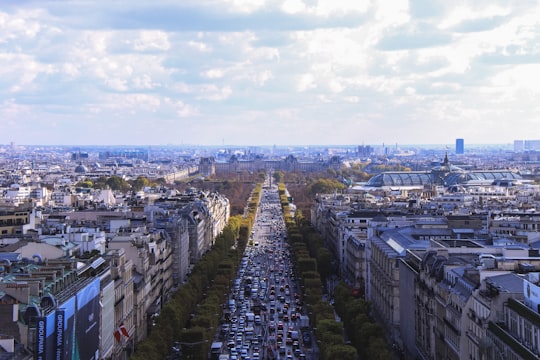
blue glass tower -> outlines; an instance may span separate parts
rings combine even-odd
[[[464,139],[459,138],[457,139],[456,140],[456,154],[464,154]]]

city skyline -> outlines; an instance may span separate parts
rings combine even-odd
[[[360,3],[343,0],[212,0],[103,2],[93,1],[55,2],[57,1],[7,1],[0,5],[0,94],[0,144],[85,145],[251,145],[444,144],[452,146],[457,138],[464,138],[466,147],[470,144],[510,144],[515,139],[531,139],[540,122],[540,109],[536,103],[540,85],[531,75],[540,71],[540,26],[537,19],[540,3],[517,1],[464,1],[459,4],[426,0],[390,3],[381,0]]]

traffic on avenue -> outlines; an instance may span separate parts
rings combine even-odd
[[[316,359],[316,345],[302,298],[290,256],[285,225],[280,204],[277,185],[272,185],[269,177],[264,184],[260,203],[247,247],[243,255],[237,276],[234,280],[228,300],[224,306],[222,324],[216,333],[214,341],[211,347],[210,358],[218,360],[302,359]]]

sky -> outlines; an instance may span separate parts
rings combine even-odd
[[[507,144],[517,140],[540,139],[540,2],[533,0],[265,0],[1,0],[0,5],[0,144],[57,145],[304,145],[454,144],[456,138],[463,138],[466,144]]]

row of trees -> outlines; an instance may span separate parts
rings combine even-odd
[[[94,180],[87,179],[80,182],[75,185],[82,188],[107,189],[116,190],[124,192],[130,191],[139,191],[145,188],[145,187],[162,185],[165,184],[165,179],[161,178],[155,180],[151,180],[145,177],[140,176],[133,180],[126,180],[119,176],[113,176],[109,177],[100,177]]]
[[[246,172],[240,179],[230,174],[219,178],[213,177],[202,179],[201,178],[189,179],[185,181],[180,181],[175,183],[175,188],[180,191],[183,191],[190,187],[194,187],[198,189],[205,190],[222,194],[229,200],[231,211],[231,215],[244,214],[244,210],[246,205],[246,201],[249,197],[254,185],[260,181],[260,173],[256,173],[250,174]]]
[[[304,290],[304,299],[307,304],[311,322],[316,329],[316,337],[319,341],[320,359],[354,359],[358,356],[362,359],[389,360],[393,358],[386,342],[382,327],[376,323],[370,315],[371,308],[369,302],[363,299],[355,297],[349,287],[341,283],[334,289],[335,310],[343,322],[336,321],[333,307],[326,301],[322,300],[322,289],[327,277],[335,274],[335,261],[333,256],[324,244],[324,240],[320,235],[300,213],[296,213],[294,218],[290,215],[289,204],[285,195],[285,185],[279,184],[280,199],[286,221],[289,240],[292,247],[292,253]],[[350,343],[344,343],[345,334],[350,338]]]
[[[222,306],[230,290],[231,283],[237,271],[254,222],[257,207],[260,200],[262,184],[256,184],[248,203],[248,214],[244,217],[238,215],[230,218],[229,222],[221,234],[216,238],[215,245],[202,258],[195,266],[187,282],[174,293],[169,301],[164,305],[158,318],[148,337],[138,345],[136,351],[130,359],[137,360],[161,360],[167,358],[172,347],[176,342],[181,345],[183,359],[202,359],[206,358],[216,331],[222,316]]]
[[[334,291],[335,307],[336,311],[343,320],[345,328],[353,346],[358,350],[361,359],[386,360],[391,360],[394,358],[392,353],[388,349],[383,328],[379,324],[375,322],[371,316],[371,304],[367,301],[361,298],[357,298],[353,296],[349,287],[342,282],[335,287]]]

